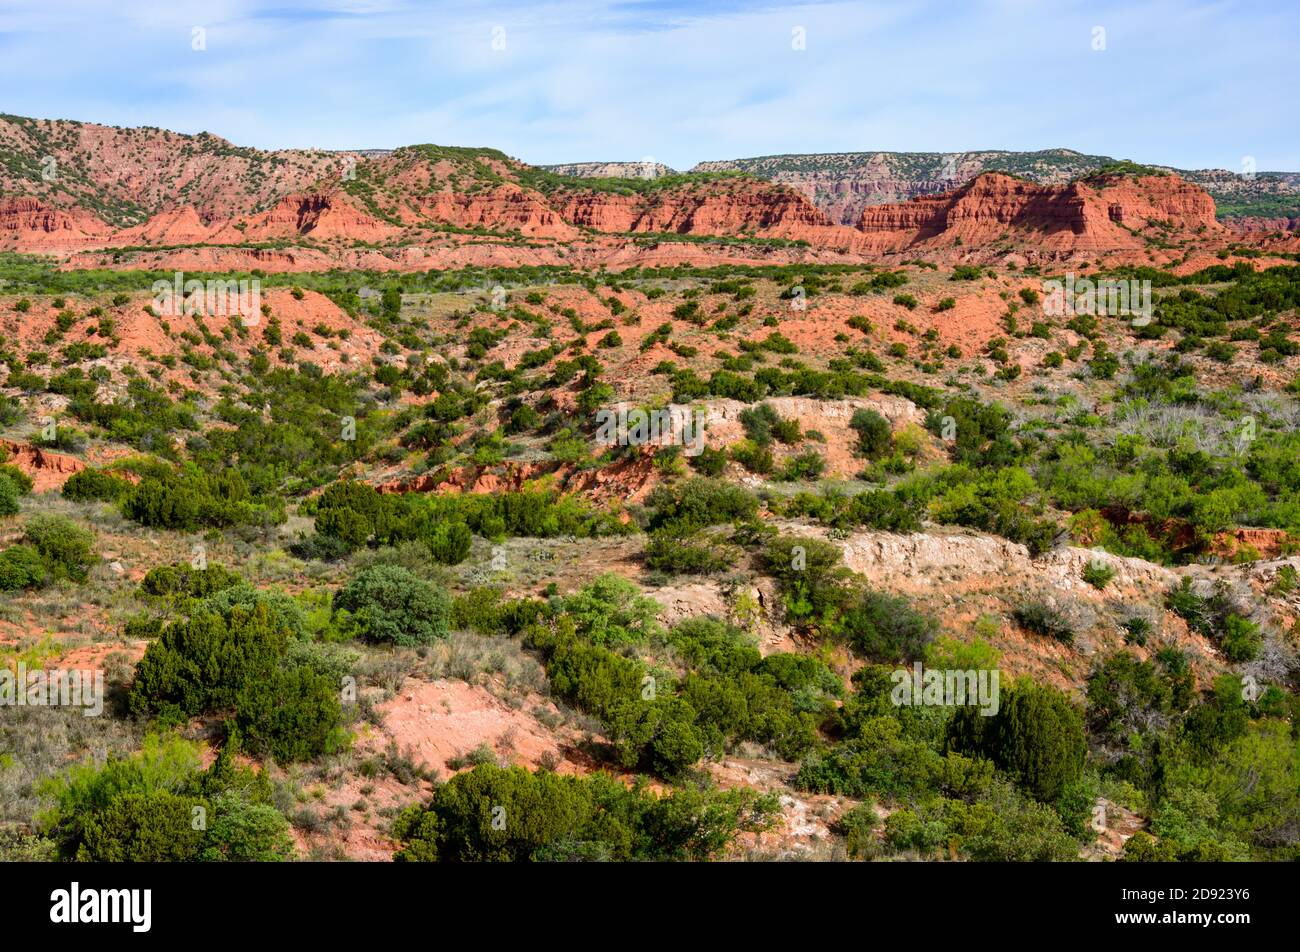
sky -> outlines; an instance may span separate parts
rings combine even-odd
[[[1300,170],[1300,0],[872,0],[804,3],[727,0],[527,0],[523,2],[422,2],[415,0],[0,0],[0,113],[219,134],[238,145],[266,148],[389,148],[416,143],[491,146],[534,164],[590,160],[655,160],[683,170],[702,160],[808,152],[1026,150],[1057,147],[1185,168]]]

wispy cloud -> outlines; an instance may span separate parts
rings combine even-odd
[[[805,3],[552,0],[499,3],[388,0],[176,2],[172,0],[0,0],[0,108],[22,114],[218,133],[238,143],[266,147],[379,147],[421,142],[494,145],[532,162],[653,157],[679,168],[707,158],[812,151],[1026,149],[1061,146],[1174,165],[1239,167],[1242,155],[1253,155],[1261,169],[1300,168],[1300,136],[1289,113],[1300,92],[1295,65],[1300,36],[1292,3],[1263,0],[1104,0],[1100,3],[993,0],[961,5],[933,0]],[[1104,29],[1105,49],[1096,49],[1096,28]],[[202,30],[205,49],[195,50],[195,29]]]

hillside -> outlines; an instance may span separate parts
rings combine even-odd
[[[341,174],[347,166],[348,154],[300,150],[270,152],[240,147],[209,133],[190,136],[154,128],[120,128],[73,121],[35,119],[0,114],[0,196],[30,196],[62,210],[77,206],[113,227],[137,225],[162,212],[192,207],[204,221],[237,217],[262,209],[285,193],[301,189],[331,174]]]
[[[1213,192],[1174,173],[1179,199],[1154,204],[1131,190],[1106,193],[1125,220],[1110,220],[1078,193],[1098,171],[1126,166],[1066,150],[1026,153],[797,155],[701,165],[687,174],[660,167],[648,178],[638,163],[594,163],[543,168],[528,165],[495,149],[425,145],[350,153],[248,150],[208,134],[186,136],[155,129],[117,129],[90,124],[1,117],[0,130],[0,250],[55,254],[86,266],[299,271],[343,266],[405,271],[431,267],[599,265],[618,269],[635,265],[837,263],[880,261],[911,247],[982,259],[1026,251],[1059,260],[1098,253],[1131,263],[1223,250],[1231,240],[1215,223],[1214,192],[1224,195],[1238,221],[1235,231],[1265,240],[1288,231],[1292,179],[1197,173]],[[1040,189],[988,188],[989,170]],[[968,194],[957,209],[946,209],[950,195]]]
[[[1116,162],[1112,157],[1079,153],[1066,148],[1033,152],[979,151],[960,153],[848,153],[774,156],[698,163],[696,171],[736,170],[798,188],[834,220],[845,224],[858,221],[865,206],[898,202],[951,189],[982,173],[993,171],[1009,173],[1043,185],[1059,185]],[[1259,172],[1252,178],[1224,170],[1184,170],[1163,166],[1159,167],[1206,189],[1218,204],[1221,219],[1284,219],[1300,215],[1300,173]]]
[[[854,236],[832,225],[794,191],[736,173],[677,174],[654,178],[601,178],[583,182],[524,164],[492,149],[420,145],[365,153],[264,152],[236,147],[208,134],[190,137],[152,129],[121,130],[84,123],[52,122],[7,117],[0,121],[0,249],[67,254],[94,248],[229,246],[292,242],[308,251],[307,260],[327,244],[335,254],[344,246],[432,247],[445,250],[473,246],[502,249],[511,263],[557,262],[566,254],[548,243],[589,239],[598,252],[643,258],[644,237],[723,238],[761,252],[793,243],[842,250],[852,245]],[[464,263],[487,263],[472,247]]]
[[[866,204],[851,225],[835,221],[789,184],[733,169],[585,179],[527,165],[495,149],[417,145],[361,156],[345,177],[323,152],[273,160],[202,137],[14,123],[0,212],[0,669],[99,673],[101,711],[17,705],[0,717],[0,861],[691,861],[756,859],[1009,862],[1294,860],[1300,857],[1300,467],[1300,240],[1225,228],[1206,189],[1171,172],[1121,162],[1039,183],[1026,173],[984,172],[906,200]],[[62,185],[31,179],[27,156],[50,147],[74,164],[97,142],[142,165],[134,178],[94,164]],[[1141,290],[1136,300],[1092,294],[1103,280]],[[505,803],[510,822],[495,828],[484,806]],[[193,182],[183,198],[157,183]]]
[[[646,178],[680,174],[675,170],[661,163],[642,161],[613,162],[583,162],[540,166],[538,167],[558,175],[583,178]]]
[[[902,203],[875,205],[864,208],[859,226],[876,250],[904,251],[928,248],[1031,249],[1032,255],[1132,251],[1214,236],[1225,229],[1216,222],[1214,203],[1205,191],[1170,174],[1148,174],[1148,169],[1135,174],[1098,172],[1059,186],[1046,186],[1000,173],[985,173],[952,192]]]

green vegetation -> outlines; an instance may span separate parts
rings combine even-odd
[[[1092,827],[1100,798],[1147,826],[1124,846],[1124,860],[1296,860],[1298,758],[1291,600],[1300,583],[1285,558],[1300,549],[1297,381],[1300,268],[1225,263],[1258,249],[1242,245],[1193,275],[1136,266],[1088,276],[1149,280],[1158,291],[1149,325],[1098,312],[1056,322],[1032,286],[1042,269],[929,264],[676,267],[586,271],[563,267],[257,275],[302,303],[321,292],[356,320],[356,329],[264,309],[261,327],[149,317],[175,346],[122,369],[113,341],[155,274],[130,270],[64,271],[45,260],[1,255],[8,311],[52,324],[40,351],[0,338],[9,396],[0,402],[5,437],[95,463],[39,495],[23,468],[0,459],[1,581],[8,619],[49,618],[48,630],[6,649],[4,664],[57,660],[63,632],[107,625],[146,651],[135,667],[110,648],[106,716],[91,726],[8,718],[0,726],[0,857],[117,860],[290,859],[290,820],[316,858],[338,858],[320,843],[357,820],[394,837],[401,861],[720,860],[772,818],[773,798],[715,790],[713,761],[762,762],[777,786],[851,800],[834,827],[851,857],[1061,862],[1114,852]],[[548,753],[535,771],[512,766],[511,733],[423,767],[401,749],[347,748],[428,681],[495,696],[512,715],[556,733],[579,778]],[[704,452],[603,444],[594,414],[622,403],[648,409],[713,400]],[[586,183],[534,174],[492,151],[417,147],[402,160],[446,162],[469,190],[522,176],[544,190],[580,190]],[[895,688],[920,669],[1003,676],[989,705],[900,701]],[[947,311],[979,288],[1005,302],[1000,336],[953,343]],[[398,220],[388,185],[366,174],[346,188],[374,215]],[[716,178],[594,183],[636,199]],[[784,317],[796,298],[833,316],[823,341]],[[935,558],[969,543],[1006,561],[1006,572]],[[1164,563],[1181,577],[1168,591],[1148,589],[1155,574],[1102,553]],[[296,359],[292,344],[327,353],[331,373]],[[312,804],[358,778],[355,804]],[[201,770],[198,747],[169,730],[216,746],[217,764]],[[837,404],[794,417],[787,396]],[[1264,559],[1258,566],[1187,570],[1179,565]],[[891,555],[916,551],[917,584],[896,584],[912,570]],[[200,539],[221,562],[182,562]],[[1089,156],[1041,159],[1080,175]],[[739,245],[785,245],[744,234]],[[648,234],[636,241],[709,240]],[[1100,174],[1145,174],[1129,164]]]
[[[630,790],[612,778],[601,775],[576,777],[482,764],[437,788],[428,806],[408,808],[394,823],[393,832],[401,845],[397,861],[484,862],[557,861],[706,860],[718,855],[739,832],[765,829],[777,807],[771,798],[760,798],[746,792],[716,793],[683,788],[660,798],[640,787]]]
[[[427,645],[447,635],[451,603],[446,593],[401,567],[380,565],[361,571],[334,595],[334,610],[348,613],[346,625],[354,628],[359,636],[369,641],[390,643],[403,646]]]
[[[199,746],[174,737],[150,736],[139,753],[94,764],[76,766],[45,784],[45,792],[55,803],[40,819],[41,833],[52,841],[62,859],[93,862],[271,862],[291,859],[294,849],[287,822],[274,805],[273,790],[266,773],[236,764],[237,740],[231,739],[210,767],[202,771]]]
[[[98,559],[94,551],[95,535],[65,516],[56,515],[34,515],[26,521],[23,535],[18,542],[0,552],[0,591],[33,588],[59,581],[83,582]]]
[[[229,599],[231,588],[196,604],[187,618],[161,626],[158,639],[150,644],[137,668],[128,704],[135,715],[175,723],[200,715],[230,716],[251,750],[269,755],[282,762],[302,760],[341,749],[346,743],[339,687],[327,671],[314,666],[314,657],[290,653],[292,630],[278,617],[273,602],[248,589],[250,599]]]

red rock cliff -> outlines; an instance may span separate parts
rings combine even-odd
[[[899,250],[916,245],[936,247],[984,247],[1010,238],[1013,242],[1063,252],[1139,249],[1147,245],[1142,233],[1155,229],[1166,234],[1214,234],[1223,230],[1215,220],[1214,200],[1204,190],[1173,175],[1119,176],[1079,180],[1063,186],[1044,186],[996,173],[985,173],[959,189],[942,195],[865,208],[858,226],[875,250]]]
[[[109,232],[108,226],[90,213],[81,209],[66,209],[58,208],[31,197],[14,197],[0,200],[0,244],[10,247],[38,249],[42,248],[79,247]]]

